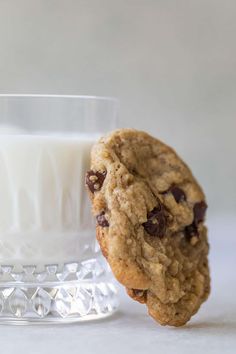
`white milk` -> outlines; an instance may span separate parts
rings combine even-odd
[[[61,263],[81,260],[92,256],[94,251],[94,227],[84,181],[86,171],[89,167],[91,146],[98,136],[78,135],[58,136],[54,135],[30,135],[18,134],[13,129],[10,134],[5,128],[0,131],[0,264],[16,265],[17,263],[30,265]]]

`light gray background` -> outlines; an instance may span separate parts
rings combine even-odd
[[[235,160],[236,144],[235,134],[236,126],[236,0],[83,0],[0,0],[0,93],[47,93],[113,95],[121,99],[120,126],[133,127],[147,130],[176,148],[178,152],[191,166],[193,171],[204,187],[208,198],[209,213],[231,212],[236,211],[236,164]]]

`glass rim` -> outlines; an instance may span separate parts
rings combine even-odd
[[[115,97],[111,96],[107,96],[87,95],[83,95],[69,94],[71,95],[63,94],[16,94],[12,94],[6,93],[8,94],[0,94],[0,99],[3,98],[55,98],[70,99],[74,99],[102,101],[106,101],[115,103],[119,103],[119,99]]]

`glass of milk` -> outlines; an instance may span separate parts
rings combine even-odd
[[[0,322],[19,323],[61,323],[100,318],[113,313],[118,305],[116,291],[109,268],[103,258],[95,238],[95,225],[85,187],[84,177],[90,163],[90,152],[92,144],[103,134],[115,128],[116,122],[117,102],[114,98],[82,96],[10,95],[0,95]]]

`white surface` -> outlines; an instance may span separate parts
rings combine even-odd
[[[91,146],[98,137],[97,135],[76,134],[48,135],[35,135],[13,134],[4,127],[5,132],[0,132],[0,260],[2,264],[55,264],[66,262],[71,262],[81,255],[86,244],[93,244],[93,232],[90,232],[92,238],[88,239],[89,231],[93,230],[94,224],[91,215],[89,199],[84,186],[84,176],[89,167]]]
[[[136,353],[159,354],[172,353],[176,354],[215,353],[223,354],[236,352],[236,303],[235,299],[236,287],[236,280],[235,271],[236,263],[235,259],[236,239],[235,234],[236,220],[231,217],[214,219],[210,224],[212,283],[212,293],[208,301],[202,307],[198,314],[184,328],[169,328],[160,326],[147,316],[145,307],[132,301],[122,292],[120,310],[112,317],[101,321],[62,326],[50,326],[20,327],[0,326],[0,335],[1,353],[13,354],[24,354],[28,353],[39,354],[63,354],[67,353],[72,354],[107,354],[121,354]]]

